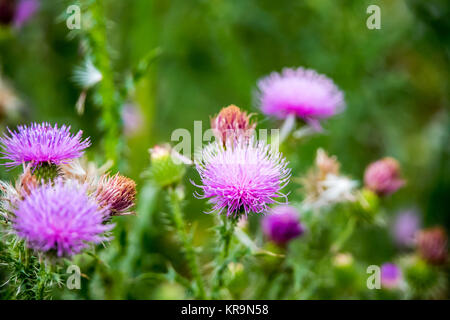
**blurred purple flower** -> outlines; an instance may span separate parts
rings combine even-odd
[[[258,82],[258,86],[260,107],[263,113],[281,118],[286,118],[289,114],[294,114],[299,117],[310,123],[313,127],[320,128],[319,120],[330,117],[341,111],[345,106],[343,93],[337,87],[331,79],[310,69],[300,68],[294,69],[286,68],[280,73],[274,72]]]
[[[299,216],[297,211],[293,206],[281,205],[283,206],[278,206],[271,210],[268,215],[264,217],[262,221],[262,225],[263,231],[268,238],[272,241],[280,245],[283,245],[304,233],[304,229],[299,220]]]
[[[0,0],[0,23],[6,25],[13,24],[17,28],[21,27],[34,15],[37,10],[39,6],[39,0]]]
[[[39,6],[39,4],[38,0],[20,0],[17,5],[14,20],[14,26],[18,28],[22,27],[35,13],[37,10]]]
[[[236,216],[243,212],[247,214],[251,212],[258,213],[266,211],[268,205],[276,202],[275,197],[286,197],[280,191],[289,181],[291,171],[287,167],[287,162],[280,153],[272,150],[270,146],[252,139],[245,139],[232,143],[228,141],[226,147],[221,143],[212,143],[202,150],[202,158],[196,161],[196,167],[203,185],[195,185],[203,190],[203,194],[195,193],[197,198],[209,198],[214,210],[221,212],[226,208],[228,216]]]
[[[400,283],[402,276],[402,274],[400,268],[396,265],[392,263],[386,263],[381,266],[381,284],[383,288],[390,289],[397,288]]]
[[[367,188],[381,196],[389,195],[395,192],[400,188],[404,186],[405,182],[400,175],[400,166],[396,159],[389,157],[387,157],[372,163],[367,167],[364,176],[364,181]]]
[[[12,131],[8,128],[9,135],[5,134],[0,139],[1,154],[4,155],[0,158],[11,160],[3,165],[9,167],[18,166],[26,162],[30,162],[34,166],[39,166],[44,163],[61,164],[67,160],[80,157],[83,153],[84,149],[90,146],[90,139],[81,140],[82,133],[81,129],[75,136],[70,133],[70,126],[62,125],[59,129],[56,123],[53,128],[49,123],[33,123],[29,126],[18,126],[17,131]]]
[[[103,223],[109,209],[103,209],[93,200],[89,198],[86,192],[86,186],[73,182],[64,182],[59,179],[53,185],[47,184],[32,190],[29,196],[19,203],[15,211],[14,228],[18,236],[24,239],[29,247],[42,252],[54,252],[59,256],[70,256],[78,253],[83,249],[89,246],[89,243],[98,243],[108,239],[103,233],[112,229],[114,225],[107,225]]]
[[[143,116],[138,107],[130,103],[128,103],[123,106],[121,115],[123,123],[124,133],[127,136],[132,136],[142,128],[143,124]]]
[[[413,210],[406,210],[408,211],[403,211],[398,214],[397,215],[394,222],[392,231],[394,239],[396,243],[399,247],[412,247],[415,243],[415,236],[421,225],[421,220],[419,215],[417,211]]]

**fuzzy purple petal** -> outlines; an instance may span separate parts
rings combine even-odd
[[[246,214],[251,212],[261,213],[267,210],[269,204],[275,203],[277,197],[285,197],[280,190],[288,183],[290,176],[290,171],[287,167],[287,162],[279,152],[274,152],[269,145],[252,140],[248,141],[241,141],[235,144],[229,144],[225,147],[221,144],[213,143],[202,150],[202,158],[195,163],[202,182],[198,187],[202,189],[203,194],[195,194],[200,198],[208,198],[213,205],[213,210],[221,212],[226,208],[228,216],[234,216],[242,212]]]
[[[323,119],[330,117],[341,111],[345,107],[343,94],[337,87],[332,80],[323,75],[319,74],[315,70],[301,68],[293,69],[286,68],[280,73],[274,72],[258,82],[258,86],[260,107],[263,113],[281,118],[286,118],[289,114],[293,114],[308,121]]]
[[[42,252],[53,251],[59,256],[70,256],[78,253],[92,243],[98,243],[109,239],[102,234],[112,229],[113,225],[104,225],[104,220],[108,210],[100,208],[97,202],[89,198],[86,191],[87,187],[74,182],[64,182],[58,179],[53,185],[47,184],[33,190],[29,196],[19,203],[15,213],[14,228],[18,236],[24,239],[29,247]]]
[[[9,135],[5,134],[0,139],[2,159],[11,160],[3,165],[10,167],[19,166],[26,162],[30,162],[33,166],[38,166],[44,163],[52,163],[57,165],[66,162],[71,159],[81,157],[84,149],[91,145],[89,138],[82,140],[82,133],[81,129],[76,135],[70,134],[70,126],[62,125],[59,129],[56,123],[53,127],[48,123],[33,123],[29,126],[18,126],[17,131],[13,131],[8,128]]]

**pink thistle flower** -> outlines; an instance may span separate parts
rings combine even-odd
[[[203,149],[201,159],[194,161],[203,185],[195,185],[203,190],[203,194],[195,193],[196,198],[208,198],[213,205],[213,211],[220,211],[227,210],[227,216],[237,216],[243,211],[246,215],[251,212],[262,213],[268,209],[268,205],[276,202],[275,197],[287,197],[281,193],[281,189],[289,182],[290,171],[287,167],[288,162],[282,157],[281,153],[273,151],[270,146],[260,141],[241,139],[234,143],[228,141],[226,145],[216,142],[209,145]]]
[[[90,243],[99,243],[109,239],[102,234],[112,229],[113,225],[104,224],[104,218],[107,213],[107,209],[103,209],[93,200],[87,196],[87,185],[81,185],[73,181],[65,182],[59,178],[53,185],[47,184],[32,190],[30,194],[18,204],[14,214],[13,226],[18,236],[24,239],[29,247],[42,252],[55,252],[57,256],[71,256],[88,247]]]
[[[304,232],[304,228],[301,224],[299,220],[299,216],[297,211],[293,206],[281,205],[283,206],[278,206],[271,210],[270,214],[264,217],[262,221],[262,225],[263,231],[268,238],[272,241],[279,245],[284,245],[293,239],[300,236]]]
[[[286,68],[280,73],[274,72],[258,82],[258,96],[261,109],[263,113],[283,119],[287,117],[291,114],[303,119],[317,129],[320,128],[319,120],[331,117],[342,110],[345,106],[343,93],[338,88],[331,79],[310,69],[300,68],[294,69]]]
[[[34,166],[39,166],[45,163],[51,163],[56,165],[64,163],[68,160],[82,156],[84,149],[91,145],[89,138],[81,140],[82,133],[81,129],[75,136],[70,133],[70,126],[62,125],[59,129],[56,123],[53,128],[49,123],[33,123],[29,126],[18,126],[17,131],[12,131],[8,128],[9,135],[5,134],[0,139],[1,148],[4,150],[0,152],[4,156],[0,158],[11,160],[3,165],[9,167],[19,166],[29,161]]]
[[[365,172],[364,178],[365,186],[372,191],[380,195],[389,195],[395,192],[400,188],[404,186],[405,182],[400,176],[400,168],[399,164],[394,158],[387,157],[370,164],[367,168]]]

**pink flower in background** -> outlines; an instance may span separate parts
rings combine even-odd
[[[304,228],[301,224],[299,220],[299,216],[297,211],[293,206],[281,205],[283,206],[278,206],[271,210],[268,214],[262,221],[262,226],[264,234],[272,241],[279,245],[283,245],[295,238],[303,234]]]
[[[211,144],[202,150],[202,158],[195,162],[202,184],[197,186],[202,189],[203,194],[195,193],[197,198],[209,198],[214,210],[221,212],[226,208],[228,216],[236,216],[242,213],[262,213],[268,209],[268,205],[276,202],[275,197],[286,197],[280,191],[289,181],[291,171],[287,167],[287,162],[281,153],[273,151],[270,146],[252,139],[244,139],[233,143],[228,141],[226,146],[217,142]]]
[[[15,27],[19,28],[23,26],[35,13],[38,10],[39,4],[38,0],[20,0],[17,5],[16,10],[14,21],[14,23]]]
[[[399,286],[400,283],[402,278],[402,274],[400,268],[396,265],[392,263],[386,263],[381,266],[381,284],[383,288],[389,289],[393,289]]]
[[[15,211],[14,228],[18,236],[24,239],[29,247],[42,252],[54,251],[59,256],[70,256],[78,253],[83,249],[88,247],[90,243],[98,243],[109,239],[102,234],[112,229],[113,225],[104,225],[104,219],[108,214],[108,208],[103,209],[93,200],[89,198],[86,192],[86,186],[73,182],[65,182],[58,180],[53,184],[47,184],[35,189],[20,203]]]
[[[259,99],[260,107],[263,113],[281,118],[285,118],[291,114],[303,119],[316,128],[320,128],[319,120],[331,117],[342,110],[345,106],[343,93],[338,88],[331,79],[310,69],[300,68],[294,69],[286,68],[280,73],[274,72],[258,82]]]
[[[406,210],[408,211],[403,211],[398,214],[395,219],[392,231],[394,239],[396,243],[399,247],[412,247],[415,243],[415,237],[417,232],[420,228],[421,224],[421,220],[419,214],[414,210]]]
[[[122,119],[123,123],[124,134],[129,137],[134,135],[142,129],[144,123],[143,119],[143,115],[137,106],[131,103],[128,103],[123,106],[121,114]]]
[[[367,168],[365,172],[364,178],[365,186],[372,191],[382,196],[385,195],[389,195],[395,192],[400,188],[404,186],[405,182],[400,175],[400,167],[399,163],[395,159],[388,157],[382,159],[370,164]]]
[[[38,9],[39,5],[39,0],[0,0],[0,23],[6,25],[13,24],[17,28],[21,27],[35,14]]]

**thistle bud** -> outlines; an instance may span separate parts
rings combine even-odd
[[[403,186],[404,186],[405,182],[400,175],[400,168],[399,164],[395,159],[387,157],[373,163],[368,166],[365,172],[364,180],[366,187],[379,195],[388,195],[393,193]]]
[[[419,253],[423,259],[432,264],[444,264],[447,259],[447,247],[448,239],[447,235],[445,231],[442,227],[435,227],[419,231],[417,238],[417,244]]]
[[[186,171],[185,164],[189,163],[189,159],[185,159],[168,145],[157,146],[158,145],[148,151],[150,152],[151,166],[149,171],[150,175],[150,178],[154,180],[159,186],[164,187],[174,184],[178,183],[183,177]]]
[[[211,119],[211,127],[217,139],[225,144],[227,140],[233,140],[242,137],[250,138],[254,132],[255,124],[250,124],[250,119],[251,115],[249,115],[245,112],[240,110],[241,109],[234,105],[230,105],[220,111],[218,115]]]
[[[117,173],[114,176],[104,175],[99,180],[95,194],[97,199],[101,206],[109,208],[111,217],[112,216],[131,214],[129,210],[135,204],[136,192],[136,183],[131,179]]]

